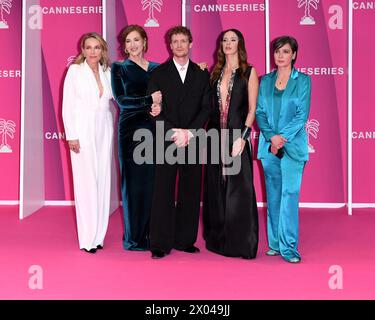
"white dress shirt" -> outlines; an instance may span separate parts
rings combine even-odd
[[[189,59],[186,64],[182,65],[178,64],[173,58],[173,61],[178,71],[182,81],[184,83],[186,76],[189,63]],[[181,141],[185,140],[184,133],[182,131],[186,129],[176,129],[179,130],[177,134],[176,132],[177,140],[182,139]],[[188,136],[187,143],[188,145],[189,141],[193,136],[192,132],[189,130],[187,130]]]
[[[178,64],[173,58],[173,61],[178,71],[182,81],[184,83],[186,76],[189,63],[189,59],[186,64],[182,65]]]

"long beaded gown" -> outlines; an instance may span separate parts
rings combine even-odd
[[[258,245],[258,213],[253,181],[253,161],[251,145],[248,140],[241,155],[241,168],[237,174],[230,175],[220,159],[220,163],[212,163],[209,151],[205,171],[203,219],[204,223],[204,237],[206,241],[206,249],[225,256],[236,257],[241,257],[249,259],[256,257]],[[246,80],[241,77],[238,69],[232,73],[228,89],[227,100],[222,104],[220,90],[222,74],[214,85],[213,96],[214,109],[206,130],[214,129],[219,131],[221,149],[219,154],[223,154],[223,146],[228,143],[231,152],[233,143],[233,129],[243,130],[248,112],[248,85],[246,79],[250,77],[251,67],[248,67],[245,73]],[[229,129],[229,135],[225,138],[224,129]],[[210,142],[207,149],[211,148]],[[227,139],[226,143],[223,139]]]

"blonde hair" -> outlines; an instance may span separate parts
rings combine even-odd
[[[80,40],[80,46],[81,50],[84,49],[85,41],[88,39],[92,38],[96,40],[100,43],[102,51],[101,55],[102,55],[100,60],[99,62],[103,67],[103,68],[105,72],[110,65],[110,62],[108,54],[108,46],[106,42],[101,35],[95,32],[91,32],[83,35]],[[85,58],[82,51],[81,52],[77,57],[74,63],[76,64],[80,64],[84,62]]]

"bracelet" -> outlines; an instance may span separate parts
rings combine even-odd
[[[241,138],[244,140],[247,140],[250,135],[251,131],[251,127],[245,126],[245,128],[242,132]]]

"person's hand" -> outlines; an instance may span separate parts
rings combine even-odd
[[[272,145],[271,146],[271,153],[274,155],[276,155],[278,151],[278,149]]]
[[[151,94],[153,101],[154,104],[161,104],[162,100],[162,95],[161,91],[155,91],[155,92]]]
[[[204,70],[208,68],[208,64],[205,62],[199,62],[201,63],[197,63],[201,70]]]
[[[177,147],[184,147],[188,145],[190,140],[193,136],[193,135],[189,130],[185,129],[173,128],[174,133],[172,136],[172,138]]]
[[[240,137],[241,138],[236,139],[234,143],[233,142],[232,153],[232,157],[235,157],[242,154],[243,151],[246,144],[246,141]]]
[[[285,138],[280,135],[276,135],[271,138],[272,147],[273,146],[278,149],[282,148],[287,141]]]
[[[80,149],[80,144],[78,139],[76,140],[70,140],[68,141],[69,149],[74,152],[77,153],[79,153]]]
[[[171,138],[173,140],[177,147],[183,147],[185,142],[185,139],[184,134],[182,129],[173,128],[174,133]]]
[[[161,105],[159,104],[154,104],[156,103],[152,104],[151,109],[151,110],[150,114],[154,117],[158,116],[160,114],[161,110]]]

